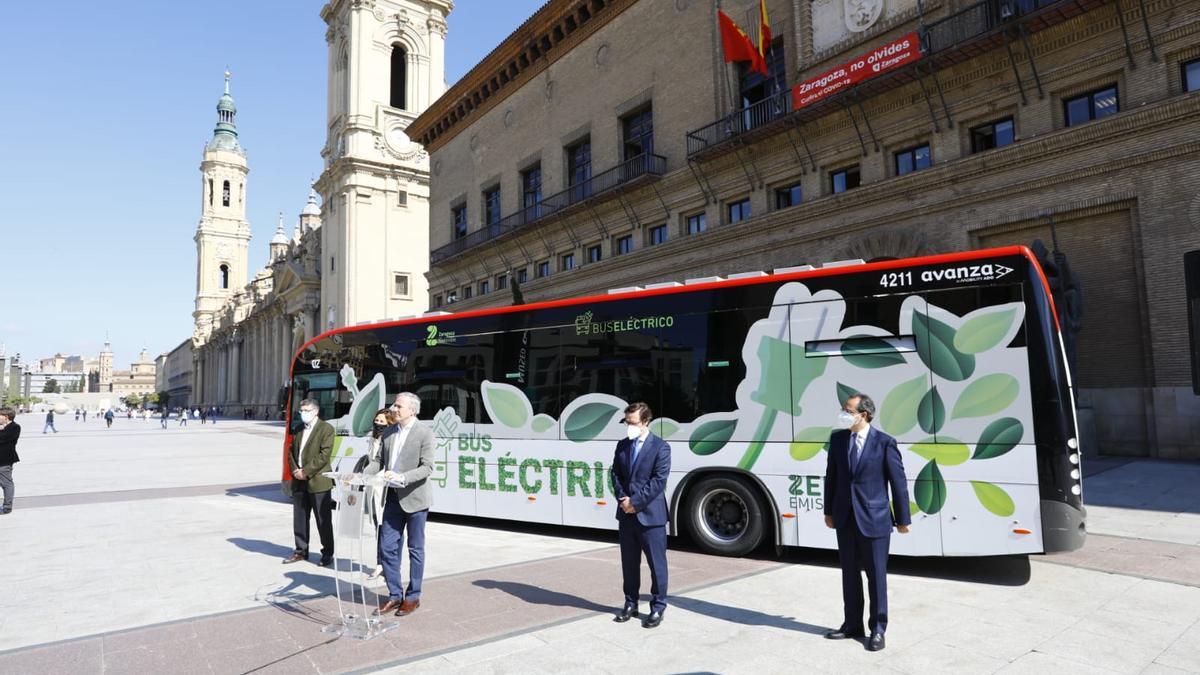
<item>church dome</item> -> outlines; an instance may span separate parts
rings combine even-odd
[[[317,203],[317,195],[315,190],[310,189],[310,194],[306,204],[301,213],[302,216],[321,216],[321,210]]]

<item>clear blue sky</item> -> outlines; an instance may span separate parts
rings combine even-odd
[[[232,91],[238,104],[237,126],[249,159],[248,216],[253,229],[249,274],[263,265],[280,210],[289,234],[307,196],[309,181],[323,169],[319,153],[324,141],[326,47],[320,0],[213,0],[204,3],[155,0],[14,2],[5,11],[6,34],[0,45],[0,275],[0,342],[27,362],[57,353],[96,355],[109,331],[118,368],[126,368],[143,346],[155,357],[190,336],[195,285],[195,245],[192,239],[200,211],[200,163],[203,144],[210,138],[226,65],[233,73]],[[546,0],[457,0],[448,24],[446,80],[453,84]]]

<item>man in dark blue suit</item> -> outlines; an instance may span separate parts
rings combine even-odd
[[[642,624],[645,628],[654,628],[661,624],[666,605],[668,574],[666,555],[668,512],[665,489],[670,470],[670,447],[667,441],[649,432],[651,412],[646,403],[636,402],[626,408],[624,422],[627,426],[627,438],[618,442],[611,470],[613,488],[618,500],[617,517],[623,577],[624,607],[614,620],[622,623],[639,615],[638,606],[641,560],[644,552],[651,572],[651,611]]]
[[[911,521],[907,482],[896,439],[870,426],[875,414],[875,405],[868,395],[857,393],[847,398],[839,415],[840,430],[832,432],[828,448],[824,508],[826,526],[836,529],[843,588],[844,620],[840,628],[825,634],[830,639],[865,637],[862,627],[863,601],[861,570],[866,570],[870,600],[868,624],[871,634],[866,646],[869,651],[882,651],[887,623],[886,571],[892,526],[902,534],[908,532]]]

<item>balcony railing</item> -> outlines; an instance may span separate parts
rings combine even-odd
[[[1003,28],[1021,20],[1027,32],[1032,33],[1104,4],[1103,0],[981,0],[919,29],[922,51],[926,61],[933,57],[954,62],[973,56],[983,49],[992,47],[986,42],[1003,39]],[[827,114],[839,99],[856,90],[861,94],[872,95],[915,79],[911,66],[906,66],[845,90],[818,104],[798,110],[792,110],[791,89],[784,90],[687,134],[687,150],[689,159],[728,147],[728,142],[734,139],[748,140],[775,129],[779,120],[801,121]]]
[[[456,239],[449,244],[432,250],[430,254],[430,264],[436,264],[522,228],[554,214],[563,212],[576,205],[614,193],[618,188],[627,187],[645,177],[658,177],[666,174],[666,157],[654,154],[641,154],[543,199],[537,203],[523,208],[497,221]]]
[[[693,155],[724,141],[741,135],[788,115],[792,109],[792,97],[790,88],[786,88],[747,107],[738,110],[708,125],[687,134],[687,149],[689,156]]]

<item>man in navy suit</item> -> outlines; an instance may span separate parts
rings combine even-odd
[[[870,637],[866,646],[870,652],[884,649],[887,618],[886,571],[892,526],[902,534],[908,532],[911,521],[907,482],[896,439],[870,426],[875,414],[875,405],[868,395],[857,393],[847,398],[839,415],[840,430],[832,432],[828,448],[824,506],[825,525],[836,530],[843,585],[844,619],[840,628],[826,633],[824,637],[837,640],[865,636],[862,628],[863,600],[861,569],[867,573],[870,604],[868,622]],[[891,494],[891,509],[889,509],[889,486]]]
[[[614,620],[622,623],[639,616],[638,607],[641,560],[644,552],[651,572],[651,612],[641,624],[648,629],[661,624],[666,605],[668,574],[666,555],[668,512],[665,489],[670,470],[670,446],[666,441],[650,432],[651,411],[647,404],[637,401],[626,408],[624,422],[627,426],[627,438],[618,442],[611,470],[613,488],[618,500],[617,517],[623,577],[624,607]]]

